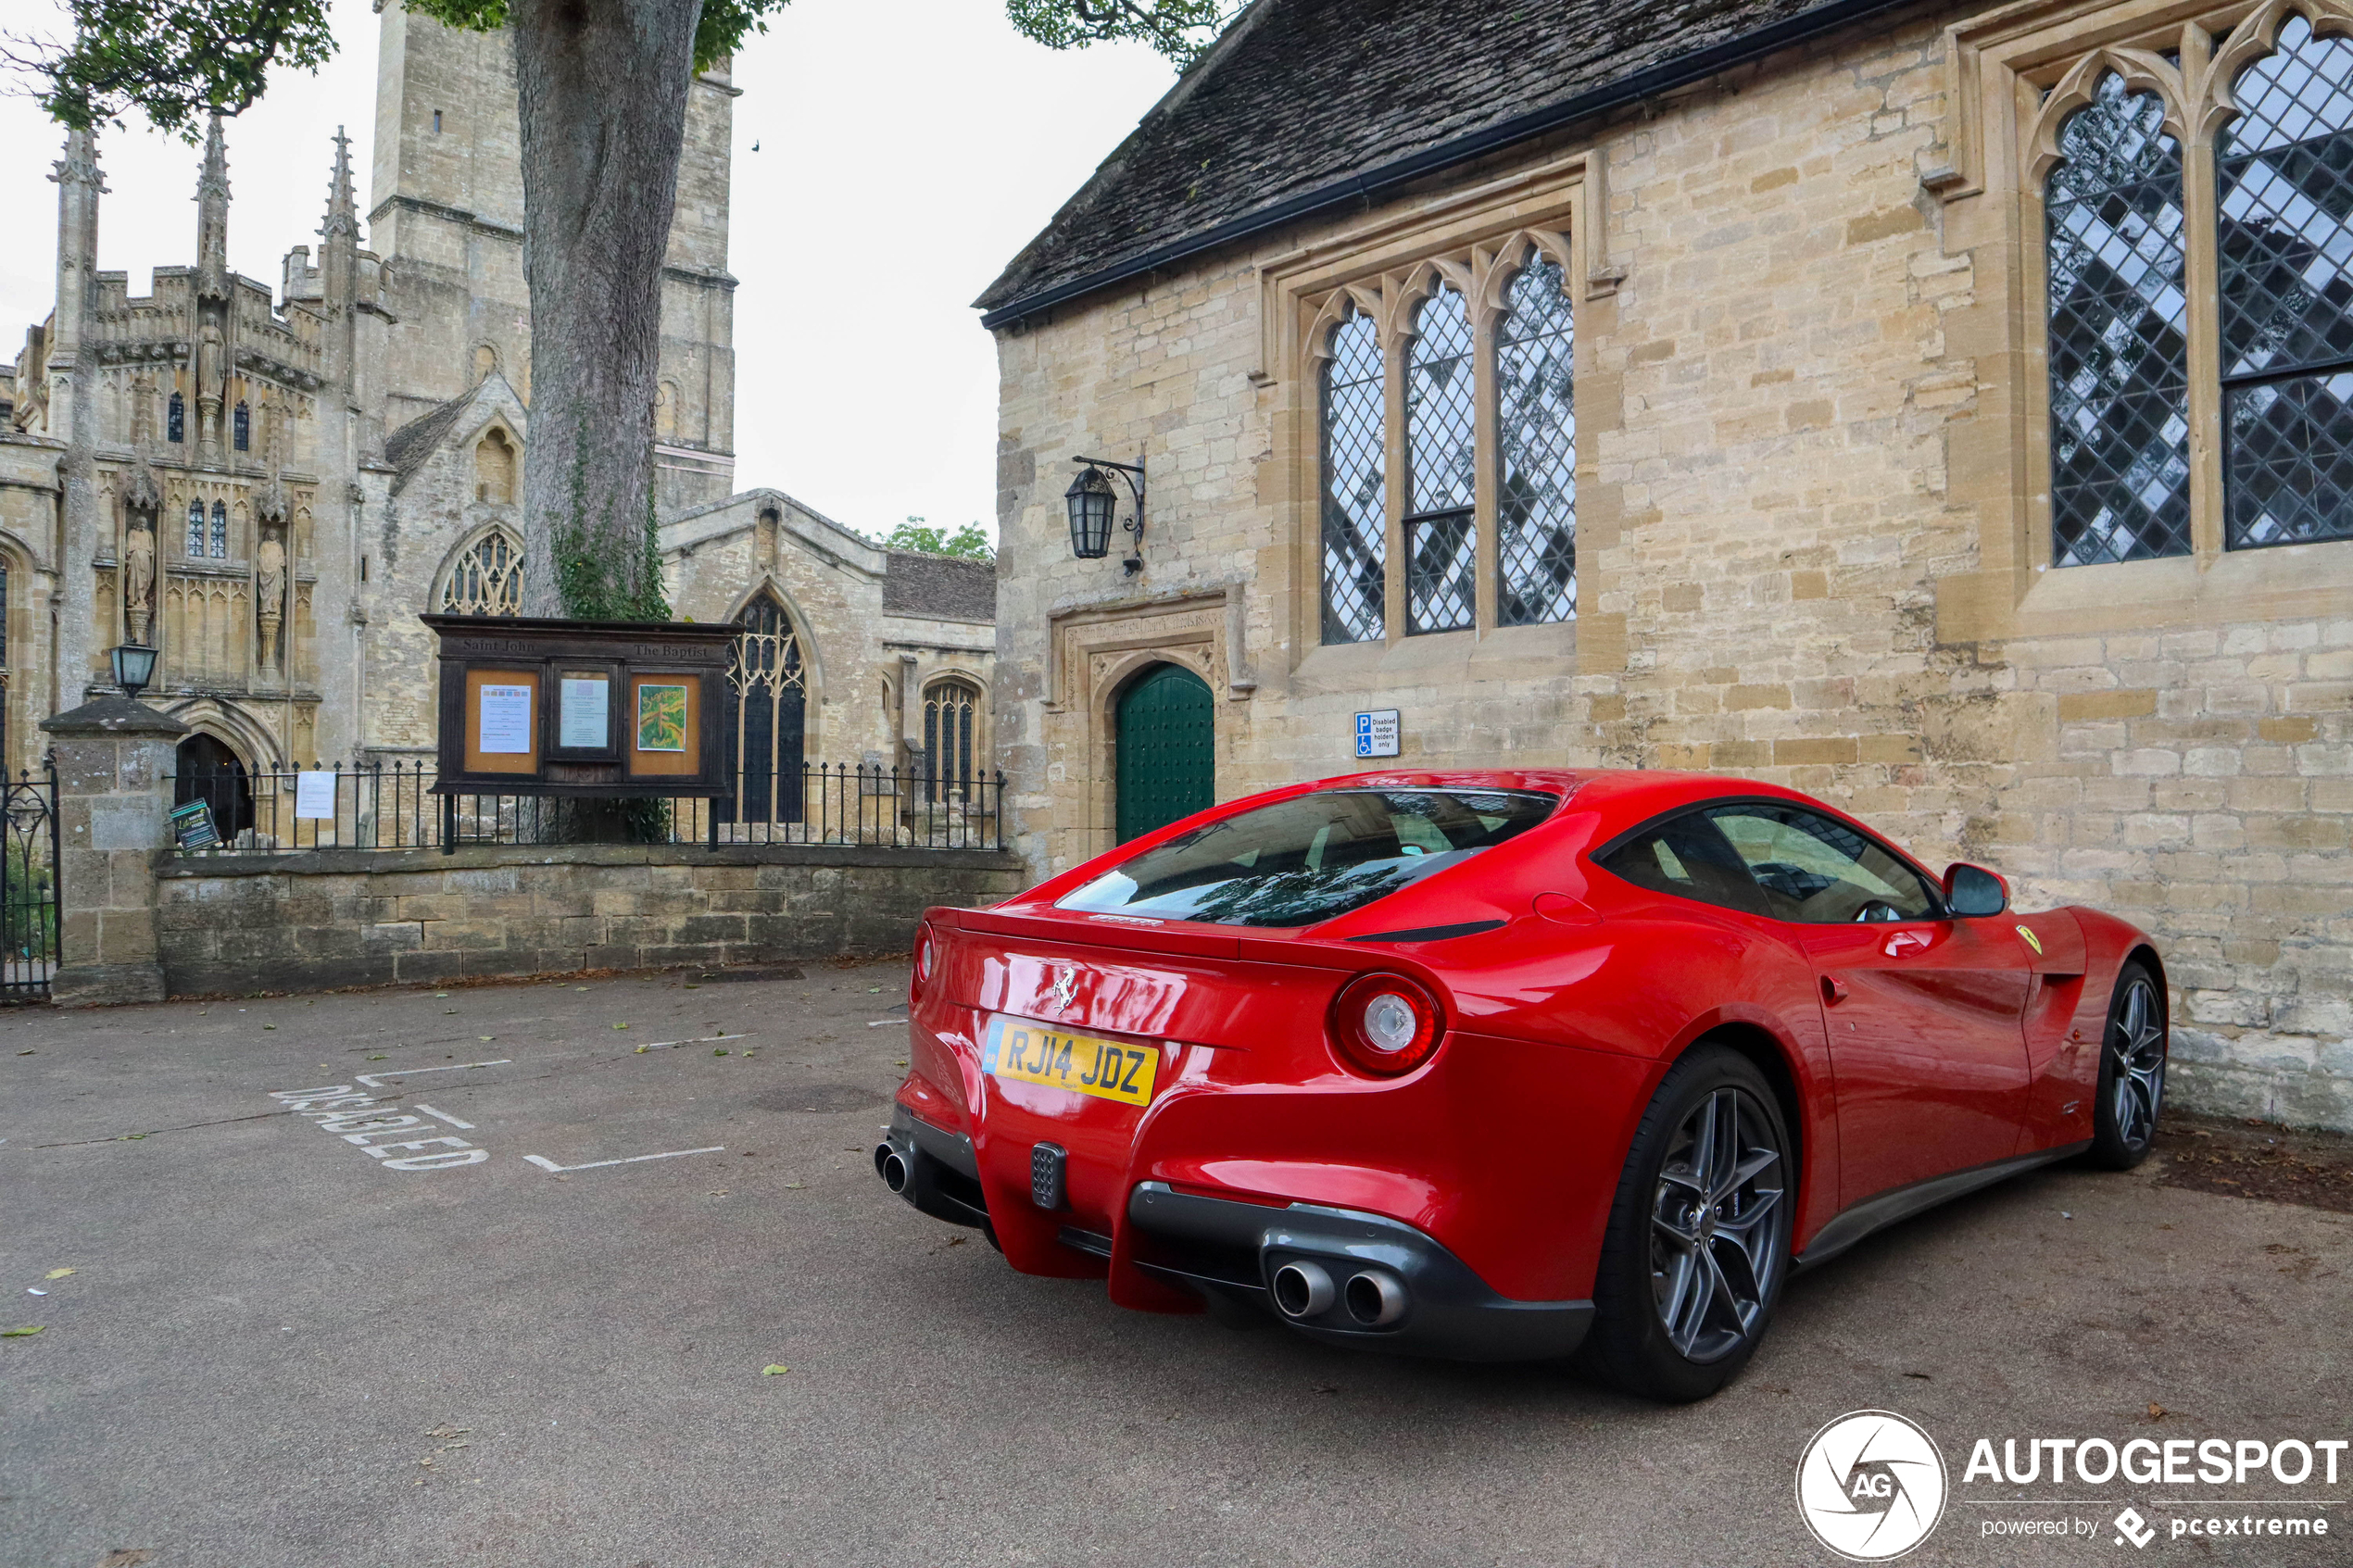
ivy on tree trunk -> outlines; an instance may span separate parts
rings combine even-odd
[[[524,613],[599,620],[668,619],[655,537],[653,422],[658,368],[662,270],[674,202],[701,6],[694,0],[517,0],[507,15],[516,67],[525,210],[524,271],[532,306],[531,427],[523,479]]]

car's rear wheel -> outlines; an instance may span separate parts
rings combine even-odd
[[[2136,960],[2122,967],[2114,992],[2104,1038],[2095,1108],[2094,1138],[2090,1157],[2095,1163],[2116,1171],[2136,1167],[2150,1151],[2162,1105],[2170,1034],[2163,999],[2151,971]]]
[[[1688,1401],[1713,1394],[1744,1365],[1767,1328],[1787,1272],[1793,1161],[1776,1097],[1754,1063],[1727,1047],[1703,1044],[1687,1052],[1662,1082],[1637,1131],[1611,1213],[1595,1285],[1595,1321],[1579,1358],[1585,1369],[1631,1393],[1668,1401]]]

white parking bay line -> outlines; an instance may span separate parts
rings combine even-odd
[[[498,1060],[406,1070],[387,1070],[372,1074],[358,1074],[354,1081],[372,1087],[384,1087],[384,1079],[401,1078],[433,1073],[511,1064],[512,1059]]]
[[[450,1114],[421,1102],[413,1104],[413,1110],[434,1116],[454,1126],[468,1130],[475,1130],[475,1124],[461,1120]]]
[[[565,1173],[621,1164],[668,1159],[710,1152],[724,1152],[724,1146],[711,1146],[707,1148],[655,1153],[620,1159],[588,1162],[569,1166],[560,1165],[543,1157],[527,1154],[522,1158],[549,1173]]]
[[[728,1041],[745,1038],[757,1034],[756,1030],[731,1035],[724,1032],[710,1036],[658,1042],[636,1046],[635,1052],[644,1052],[683,1046]]]

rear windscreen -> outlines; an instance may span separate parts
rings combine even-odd
[[[1221,820],[1151,849],[1063,897],[1056,907],[1077,911],[1130,913],[1214,923],[1282,927],[1307,925],[1353,910],[1527,831],[1550,816],[1559,797],[1536,792],[1433,790],[1336,790],[1301,796]]]

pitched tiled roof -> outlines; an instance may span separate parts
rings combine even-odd
[[[976,302],[989,326],[1226,242],[1352,201],[1568,121],[1659,92],[1904,0],[1259,0],[1157,106]]]
[[[888,552],[883,596],[884,612],[914,618],[993,623],[996,612],[996,572],[994,563],[898,550]]]
[[[471,390],[432,409],[387,435],[384,445],[385,458],[397,472],[390,489],[396,495],[432,454],[439,443],[475,397],[475,388]]]

